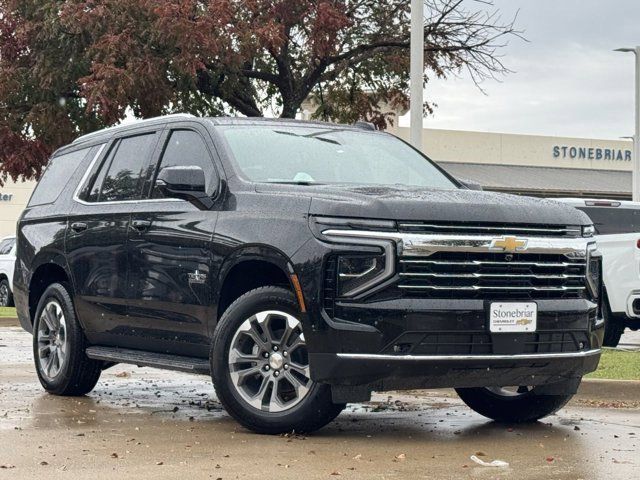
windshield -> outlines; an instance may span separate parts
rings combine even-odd
[[[415,186],[442,189],[456,189],[456,185],[429,161],[397,138],[387,135],[343,129],[303,126],[270,125],[266,126],[235,126],[224,129],[224,135],[238,167],[247,179],[257,182],[315,184],[362,184]]]

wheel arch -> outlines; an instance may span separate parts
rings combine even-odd
[[[219,271],[216,293],[218,320],[225,310],[238,298],[249,291],[260,287],[272,285],[287,288],[295,294],[302,312],[306,310],[298,280],[291,262],[284,253],[272,247],[261,245],[251,245],[235,251],[225,261]]]
[[[37,267],[35,267],[28,283],[28,298],[29,316],[32,327],[38,303],[42,295],[50,284],[61,282],[71,283],[71,277],[65,267],[66,263],[61,255],[56,255],[39,262]]]

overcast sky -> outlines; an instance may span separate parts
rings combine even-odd
[[[483,84],[486,95],[479,91],[467,75],[428,83],[426,97],[438,105],[433,115],[425,120],[425,126],[434,128],[616,139],[633,133],[633,91],[634,71],[633,54],[613,52],[616,47],[640,45],[640,0],[494,0],[506,20],[519,11],[517,24],[529,42],[513,38],[503,52],[505,65],[516,73],[507,74],[501,82],[488,81]],[[408,126],[408,117],[404,117],[399,124]]]

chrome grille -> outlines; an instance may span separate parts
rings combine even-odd
[[[442,224],[431,222],[398,222],[399,232],[438,234],[469,235],[477,234],[482,235],[514,235],[552,237],[580,237],[582,233],[580,226],[564,226],[528,225],[507,225],[509,226],[494,224]]]
[[[547,298],[580,297],[586,294],[586,263],[584,259],[574,260],[564,255],[554,254],[518,254],[467,252],[437,252],[427,257],[400,257],[398,268],[398,288],[415,296],[435,298],[470,298],[513,297],[533,299],[538,298]]]

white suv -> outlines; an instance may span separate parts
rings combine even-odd
[[[636,330],[640,329],[640,202],[589,199],[567,198],[565,199],[554,199],[573,206],[586,213],[594,223],[598,248],[603,256],[603,274],[605,293],[605,299],[608,308],[603,308],[606,322],[604,346],[616,346],[626,327]]]
[[[13,282],[14,266],[16,258],[15,254],[16,244],[14,236],[4,238],[0,242],[0,307],[13,306]]]

